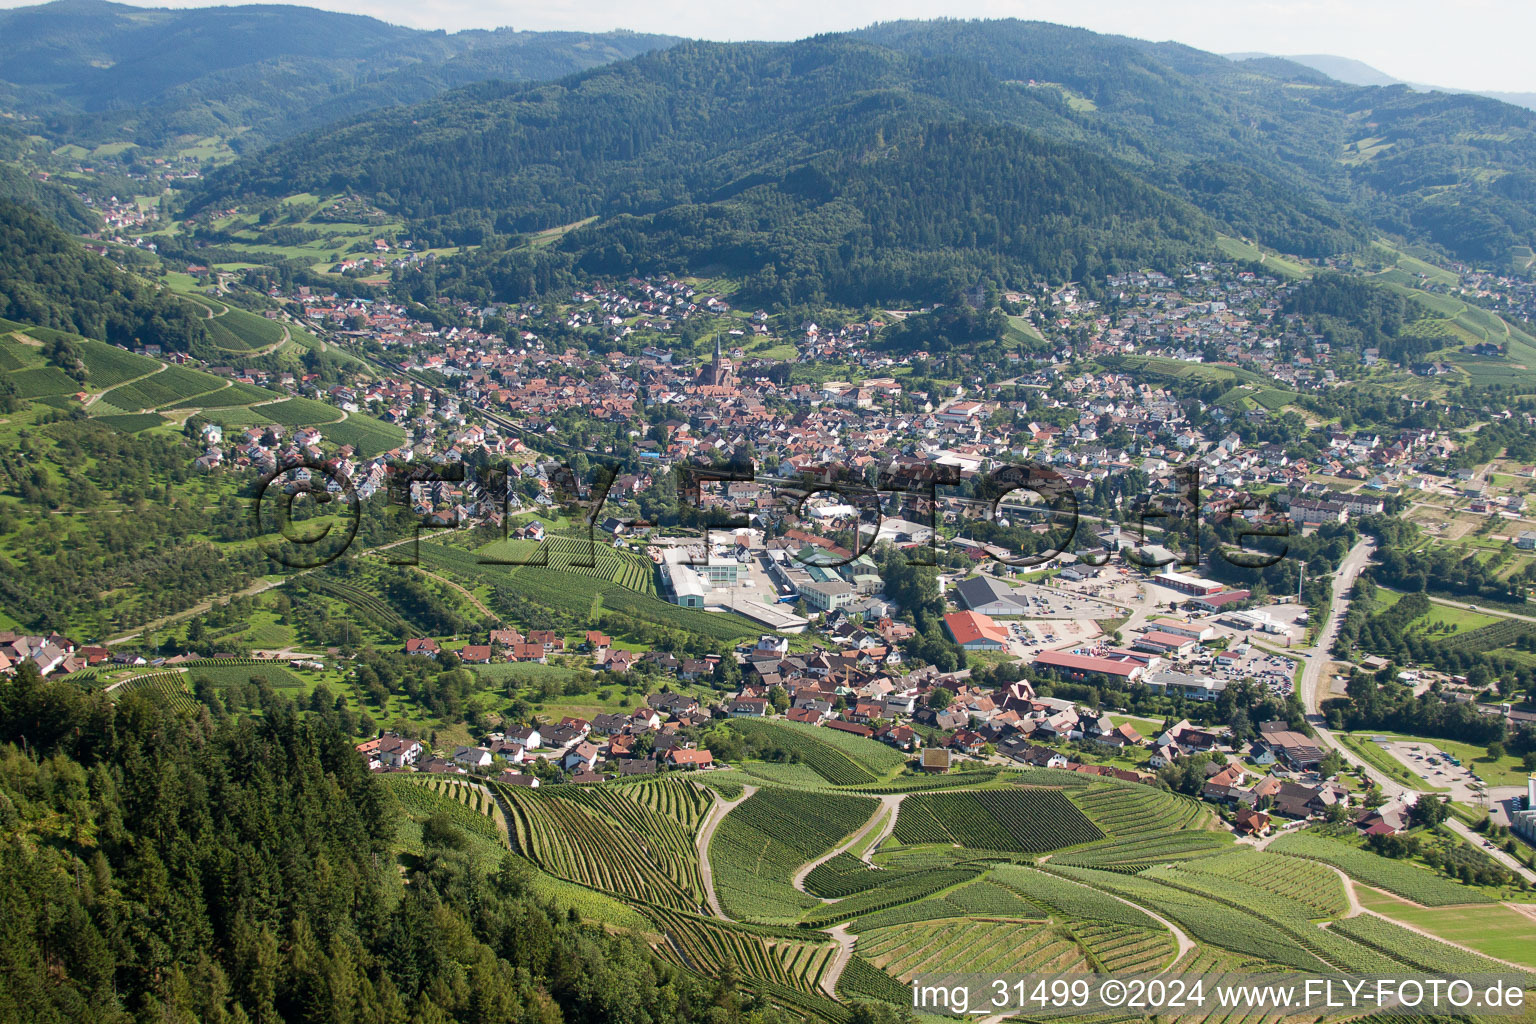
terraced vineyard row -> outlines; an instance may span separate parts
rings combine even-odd
[[[359,587],[317,574],[311,574],[301,581],[301,586],[315,593],[338,600],[356,613],[368,624],[389,635],[402,639],[413,631],[412,625],[393,608],[376,594]]]
[[[1043,852],[1102,839],[1105,834],[1059,791],[1023,788],[912,796],[903,801],[893,833],[898,841],[909,844],[933,843],[954,844],[975,849],[1028,852]]]
[[[861,793],[885,795],[890,794],[901,794],[984,785],[990,782],[1006,782],[1015,774],[1014,770],[994,765],[983,766],[970,770],[971,762],[964,762],[963,767],[967,769],[942,775],[902,777],[892,782],[858,787]]]
[[[1439,974],[1509,973],[1512,969],[1496,960],[1437,941],[1374,915],[1364,914],[1355,917],[1336,921],[1329,928],[1421,971]],[[1526,981],[1536,980],[1536,974],[1527,972]]]
[[[1163,968],[1178,950],[1172,935],[1165,930],[1153,930],[1098,923],[1075,925],[1071,932],[1088,952],[1091,960],[1100,972],[1121,973],[1155,972]]]
[[[889,878],[891,872],[874,869],[849,853],[840,853],[810,871],[804,880],[804,889],[819,897],[829,899],[839,899],[873,888]]]
[[[1059,877],[1054,878],[1028,867],[999,865],[992,870],[991,877],[1054,914],[1067,919],[1148,930],[1162,928],[1155,920],[1143,912],[1094,887]]]
[[[223,388],[227,382],[217,376],[179,366],[169,366],[163,370],[130,383],[121,384],[111,389],[103,396],[103,400],[125,410],[153,409],[197,395]]]
[[[1072,794],[1071,798],[1105,833],[1118,839],[1148,834],[1198,828],[1201,820],[1210,816],[1208,810],[1191,798],[1135,783],[1109,782],[1097,782]]]
[[[1139,878],[1160,883],[1186,897],[1194,897],[1250,916],[1255,926],[1267,929],[1273,938],[1292,946],[1335,970],[1363,974],[1388,974],[1403,968],[1404,962],[1380,950],[1351,940],[1346,931],[1318,929],[1309,918],[1315,912],[1305,905],[1237,879],[1193,872],[1175,867],[1160,867],[1144,872]]]
[[[1207,897],[1169,886],[1148,877],[1051,864],[1044,865],[1045,871],[1121,896],[1174,920],[1194,937],[1222,948],[1250,955],[1271,963],[1282,964],[1304,970],[1321,970],[1327,966],[1290,936],[1279,931],[1258,917]]]
[[[157,699],[163,700],[179,711],[191,714],[196,714],[200,706],[187,688],[186,678],[181,672],[162,672],[138,676],[124,682],[115,692],[140,692]]]
[[[1300,832],[1281,836],[1268,846],[1269,852],[1334,864],[1354,878],[1425,906],[1438,906],[1491,901],[1490,897],[1475,889],[1452,882],[1428,870],[1383,857],[1366,850],[1327,838]]]
[[[655,594],[654,570],[649,560],[629,552],[616,549],[600,540],[553,534],[540,541],[512,540],[496,541],[477,550],[475,557],[521,564],[538,563],[549,569],[577,574],[613,583],[630,590],[648,594]]]
[[[1103,868],[1134,873],[1154,864],[1205,858],[1231,849],[1233,844],[1229,834],[1201,831],[1181,831],[1166,833],[1150,833],[1131,839],[1108,840],[1054,859],[1059,863]]]
[[[803,726],[801,730],[789,729],[789,725],[800,724],[736,719],[730,722],[731,727],[746,734],[765,739],[771,744],[770,750],[776,750],[814,772],[832,785],[854,786],[877,781],[877,773],[819,734],[840,735],[834,730],[825,730],[811,726]],[[872,746],[879,746],[872,741],[865,740]]]
[[[775,934],[741,927],[693,914],[673,912],[657,908],[644,908],[666,938],[656,948],[666,958],[698,973],[717,978],[726,964],[731,964],[738,975],[761,980],[806,993],[813,993],[836,951],[835,944],[827,940]]]
[[[910,872],[889,872],[889,877],[880,884],[861,893],[829,904],[819,904],[804,916],[803,923],[812,927],[822,927],[920,900],[972,879],[981,873],[981,869],[972,867],[953,867]]]
[[[1331,868],[1321,863],[1246,850],[1180,863],[1179,872],[1192,875],[1214,875],[1237,880],[1299,903],[1311,909],[1315,916],[1335,916],[1345,914],[1350,904],[1341,879]]]
[[[78,344],[86,370],[88,383],[96,388],[107,389],[132,379],[155,371],[161,365],[158,360],[136,354],[96,340],[87,339]]]
[[[1044,916],[1041,909],[1005,887],[983,878],[942,894],[856,918],[849,926],[851,930],[861,933],[878,928],[976,915],[1017,919],[1038,919]]]
[[[663,907],[691,911],[700,907],[702,887],[691,839],[676,822],[615,794],[609,798],[623,803],[624,818],[615,817],[583,788],[563,787],[549,793],[494,784],[511,811],[509,834],[517,849],[549,873],[596,888]]]
[[[459,827],[498,844],[504,841],[496,823],[503,819],[494,801],[477,787],[441,776],[421,776],[390,774],[382,777],[396,800],[406,809],[425,814],[446,813]]]
[[[650,810],[679,822],[690,835],[695,833],[714,799],[711,792],[682,779],[668,777],[613,787],[613,791],[626,798],[637,802]]]
[[[838,980],[837,992],[845,998],[881,1001],[903,1007],[911,1006],[911,993],[910,989],[856,954],[850,958]]]
[[[841,842],[867,821],[877,805],[873,799],[827,793],[812,801],[793,791],[764,787],[727,813],[713,837],[709,851],[717,895],[728,916],[739,919],[788,922],[816,902],[788,884],[795,869]]]
[[[1080,970],[1084,968],[1084,953],[1069,933],[1046,922],[1004,922],[981,920],[957,920],[884,928],[861,932],[855,949],[871,966],[905,982],[917,974],[956,970],[960,964],[967,973],[1007,974]]]

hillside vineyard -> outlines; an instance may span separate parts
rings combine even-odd
[[[90,0],[0,10],[0,809],[0,1022],[7,1024],[907,1024],[911,1022],[1494,1024],[1536,994],[1536,117],[1527,95],[1409,86],[1341,54],[1216,53],[1038,22],[939,17],[750,43],[711,41],[713,14],[754,38],[750,9],[557,30],[403,28],[376,17],[280,6],[156,9]],[[1356,45],[1346,3],[1271,32],[1257,8],[1210,29]],[[1466,31],[1518,35],[1513,14],[1433,27],[1440,66],[1454,69]],[[1408,17],[1373,52],[1427,28]],[[412,23],[468,17],[427,3]]]

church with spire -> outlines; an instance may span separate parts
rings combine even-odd
[[[731,360],[723,355],[720,338],[717,333],[715,340],[715,351],[713,359],[701,368],[696,379],[698,385],[708,387],[735,388],[734,368]]]

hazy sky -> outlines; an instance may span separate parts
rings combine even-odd
[[[309,6],[370,15],[395,23],[422,28],[631,29],[723,40],[792,38],[859,27],[878,20],[938,17],[1015,17],[1044,20],[1155,40],[1174,40],[1214,52],[1259,51],[1284,54],[1332,54],[1359,59],[1399,79],[1480,90],[1536,91],[1536,68],[1530,59],[1536,35],[1536,4],[1528,0],[1252,0],[836,0],[779,0],[773,3],[676,0],[313,0]],[[206,6],[206,0],[151,0],[142,6]],[[0,0],[0,6],[19,6],[16,0]]]

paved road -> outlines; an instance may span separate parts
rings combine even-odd
[[[819,857],[802,865],[791,878],[791,886],[804,894],[804,879],[814,868],[838,855],[857,843],[867,834],[878,826],[882,826],[882,831],[886,833],[893,824],[904,794],[886,794],[879,797],[879,805],[868,821],[844,841]],[[836,902],[832,899],[820,898],[823,903]],[[883,835],[871,846],[871,850],[883,839]],[[864,859],[868,862],[869,850]]]
[[[1536,623],[1536,616],[1524,615],[1505,611],[1500,609],[1435,597],[1429,597],[1430,603],[1456,608],[1475,611],[1485,614],[1532,623]]]
[[[1337,751],[1352,766],[1362,770],[1381,790],[1389,805],[1396,803],[1408,805],[1417,801],[1422,792],[1406,786],[1359,759],[1324,726],[1324,720],[1318,710],[1324,695],[1321,690],[1333,643],[1349,606],[1348,592],[1374,549],[1374,540],[1365,537],[1349,552],[1334,579],[1333,596],[1328,621],[1319,632],[1316,644],[1303,655],[1307,660],[1302,680],[1301,695],[1307,717],[1322,745]],[[1477,848],[1530,882],[1536,883],[1536,873],[1502,850],[1483,846],[1483,838],[1458,819],[1448,818],[1444,825]],[[1439,603],[1466,608],[1465,604],[1434,599]],[[1535,622],[1536,618],[1511,616]]]

